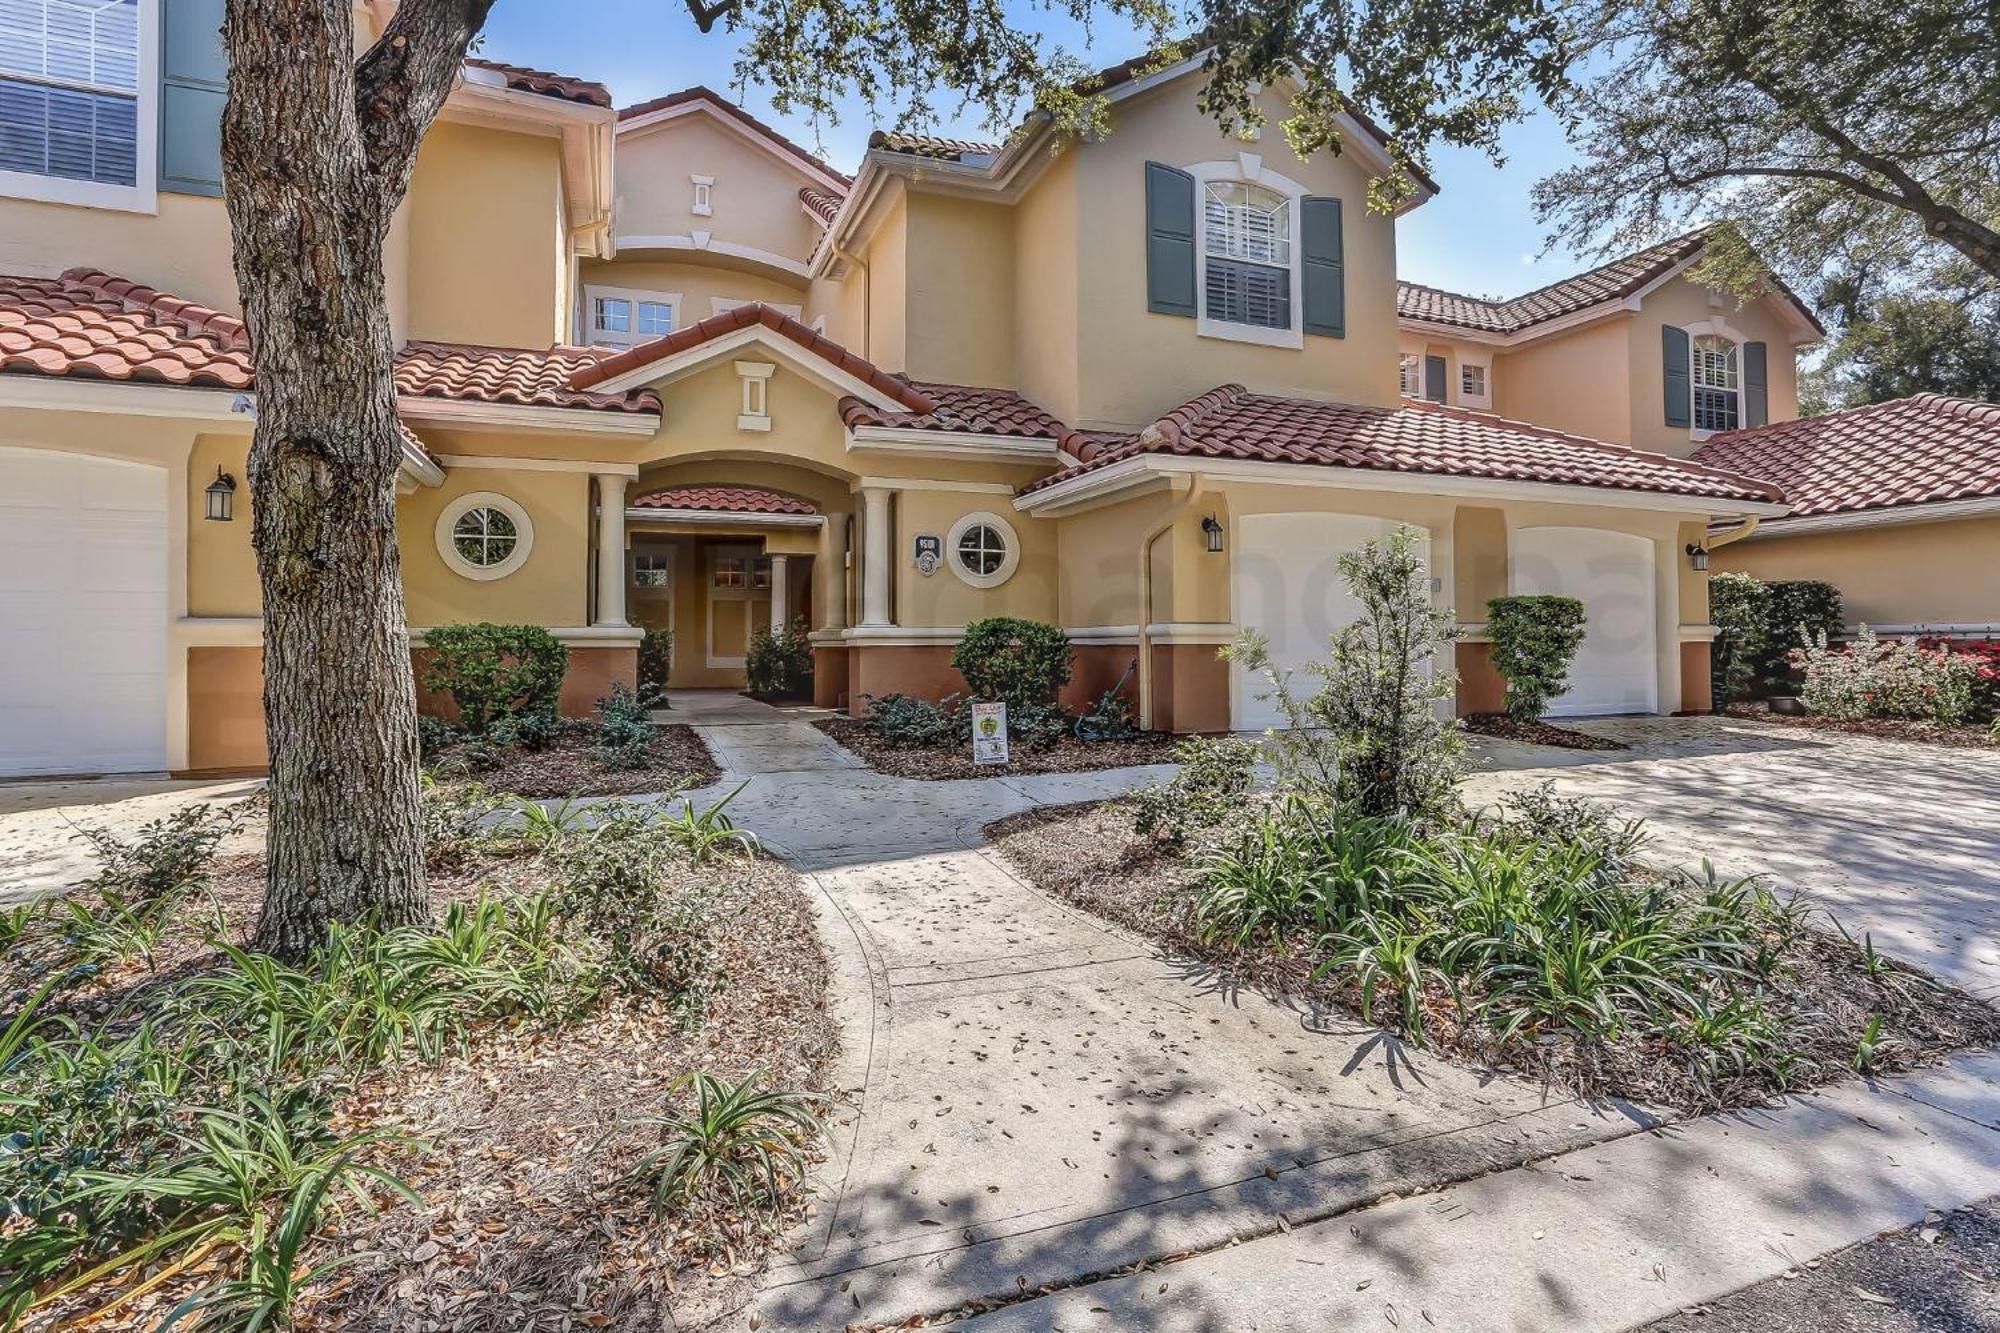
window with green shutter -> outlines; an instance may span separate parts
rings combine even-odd
[[[1151,312],[1192,318],[1196,316],[1195,201],[1195,180],[1188,172],[1156,162],[1147,162],[1145,170],[1147,290],[1148,308]]]
[[[227,63],[220,32],[226,0],[162,0],[164,13],[161,72],[159,188],[171,192],[216,196],[222,194],[221,119],[227,92]]]
[[[1301,201],[1302,291],[1305,333],[1344,338],[1344,248],[1342,202],[1339,198],[1308,196]]]

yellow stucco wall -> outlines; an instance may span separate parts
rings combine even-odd
[[[204,435],[197,437],[189,458],[185,501],[188,518],[187,535],[188,615],[199,617],[239,617],[260,615],[261,593],[254,549],[251,540],[254,508],[247,475],[248,435]],[[230,523],[206,520],[206,489],[215,479],[218,465],[237,482]]]
[[[1629,443],[1632,429],[1632,371],[1630,319],[1614,317],[1504,351],[1497,359],[1494,370],[1495,406],[1502,415],[1614,443]],[[1656,345],[1659,337],[1657,324],[1653,327]]]
[[[411,338],[542,348],[561,339],[566,323],[559,140],[442,121],[434,126],[419,152],[408,205],[408,261],[413,278],[408,321]]]
[[[1789,331],[1774,307],[1783,298],[1770,295],[1741,308],[1733,298],[1703,288],[1678,277],[1644,298],[1640,312],[1626,323],[1629,335],[1631,428],[1623,442],[1648,450],[1684,457],[1700,445],[1685,428],[1665,426],[1661,327],[1668,324],[1683,326],[1719,318],[1748,341],[1766,342],[1769,421],[1787,421],[1797,417],[1795,350],[1789,340]]]
[[[409,624],[416,627],[482,620],[572,628],[586,624],[589,548],[588,475],[485,467],[453,469],[439,488],[421,488],[398,502],[398,532]],[[468,579],[446,565],[436,546],[435,529],[439,514],[452,500],[471,492],[495,492],[522,506],[534,527],[532,553],[520,568],[501,578],[484,581]]]
[[[886,206],[886,214],[866,250],[862,278],[868,285],[861,353],[879,367],[893,372],[905,369],[907,361],[908,311],[908,208],[900,184],[892,183],[887,191],[894,196]]]
[[[1016,384],[1015,331],[1014,212],[1006,206],[919,191],[908,196],[907,287],[907,371],[918,379],[1005,387]]]
[[[796,193],[803,185],[822,187],[804,167],[795,167],[702,112],[691,112],[639,131],[620,134],[616,142],[614,228],[620,238],[687,236],[699,230],[716,238],[803,262],[819,230],[802,208]],[[693,212],[693,175],[712,176],[711,214],[703,216]]]
[[[924,489],[898,491],[894,500],[894,537],[891,544],[896,618],[900,625],[958,627],[991,616],[1011,616],[1047,621],[1056,620],[1058,603],[1058,542],[1054,523],[1014,512],[1009,496],[991,493]],[[1019,543],[1020,561],[1010,579],[995,588],[976,588],[952,572],[948,536],[953,523],[975,513],[991,515],[1013,530]],[[946,541],[945,567],[926,577],[916,569],[912,553],[914,536],[928,533]]]
[[[1014,359],[1019,391],[1065,422],[1076,422],[1080,408],[1076,367],[1081,313],[1077,302],[1080,228],[1077,185],[1078,153],[1069,149],[1053,159],[1038,182],[1016,205],[1013,267]]]
[[[662,294],[678,298],[676,327],[685,327],[716,314],[715,301],[721,300],[731,305],[748,301],[800,308],[803,315],[807,295],[800,285],[761,273],[704,262],[684,262],[674,257],[658,258],[663,252],[621,251],[619,258],[611,261],[586,260],[580,267],[579,298],[587,299],[589,287],[604,286]],[[579,306],[583,318],[577,325],[577,340],[584,340],[589,312]],[[685,252],[689,261],[697,258],[696,252]],[[648,258],[630,257],[641,252]]]
[[[2000,622],[2000,581],[1993,572],[2000,568],[2000,516],[1918,524],[1908,524],[1746,540],[1713,551],[1712,569],[1746,572],[1765,579],[1821,579],[1832,583],[1842,592],[1845,621],[1878,625],[1937,624],[1984,624]]]

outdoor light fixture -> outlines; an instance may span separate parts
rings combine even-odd
[[[1203,518],[1201,527],[1206,539],[1206,548],[1209,553],[1220,553],[1223,549],[1223,527],[1217,518],[1211,514]]]
[[[1686,548],[1686,552],[1690,560],[1692,569],[1697,572],[1706,572],[1709,568],[1709,550],[1697,543],[1691,543]]]
[[[216,479],[206,487],[206,516],[207,520],[227,522],[233,520],[233,499],[237,484],[234,478],[223,471],[219,464]]]

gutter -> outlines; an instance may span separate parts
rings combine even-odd
[[[1138,635],[1139,687],[1139,715],[1144,726],[1154,730],[1153,670],[1152,653],[1158,624],[1154,615],[1152,566],[1151,560],[1154,543],[1195,507],[1194,502],[1202,494],[1204,479],[1200,472],[1187,472],[1187,491],[1140,540],[1138,551],[1141,607]]]

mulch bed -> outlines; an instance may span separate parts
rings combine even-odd
[[[1126,801],[1036,809],[987,825],[988,839],[1036,886],[1212,968],[1234,982],[1360,1015],[1359,988],[1339,972],[1313,978],[1323,956],[1316,948],[1238,947],[1226,941],[1204,942],[1194,928],[1194,877],[1177,857],[1134,831]],[[1894,965],[1882,980],[1864,976],[1852,942],[1811,933],[1794,954],[1785,994],[1769,997],[1779,1015],[1815,1014],[1795,1052],[1810,1064],[1792,1091],[1848,1076],[1856,1038],[1875,1014],[1883,1018],[1883,1033],[1898,1043],[1883,1070],[1930,1064],[1956,1048],[2000,1042],[2000,1010],[1911,969]],[[1678,1052],[1660,1038],[1626,1036],[1607,1043],[1561,1038],[1490,1048],[1482,1034],[1460,1025],[1449,992],[1436,983],[1425,1009],[1427,1043],[1444,1054],[1579,1097],[1613,1096],[1692,1114],[1765,1102],[1773,1090],[1751,1077],[1704,1084],[1687,1068]],[[1394,1028],[1395,1001],[1377,1002],[1372,1021]]]
[[[699,1328],[737,1314],[755,1293],[766,1257],[810,1208],[803,1194],[769,1218],[655,1216],[648,1187],[627,1177],[658,1131],[620,1125],[664,1110],[670,1083],[699,1068],[735,1081],[761,1069],[778,1085],[830,1095],[840,1033],[826,1001],[830,973],[810,903],[795,874],[775,859],[741,856],[709,861],[688,872],[726,889],[725,915],[715,934],[721,981],[692,1029],[657,1004],[617,995],[582,1019],[554,1030],[527,1023],[489,1026],[475,1036],[469,1052],[434,1067],[415,1066],[374,1072],[344,1101],[338,1118],[348,1130],[383,1127],[421,1142],[386,1161],[421,1196],[421,1208],[382,1193],[380,1214],[343,1206],[302,1261],[309,1266],[352,1251],[371,1253],[301,1299],[298,1328],[399,1332]],[[134,994],[201,970],[217,960],[200,944],[212,901],[238,940],[247,938],[262,900],[264,860],[257,852],[218,858],[209,889],[168,932],[152,974],[136,963],[106,974],[53,1008],[86,1022]],[[492,892],[534,892],[543,886],[534,858],[477,856],[429,877],[434,907]],[[190,1289],[170,1284],[91,1328],[126,1333],[155,1329]],[[57,1321],[103,1303],[109,1292],[92,1291]]]
[[[2000,750],[1988,728],[1974,725],[1949,726],[1935,722],[1895,719],[1872,719],[1848,720],[1809,714],[1788,714],[1775,712],[1763,703],[1734,703],[1723,710],[1724,716],[1810,730],[1835,731],[1881,739],[1904,741],[1954,748]]]
[[[720,769],[706,743],[691,725],[681,724],[657,725],[646,765],[634,768],[610,768],[591,755],[594,728],[566,729],[550,747],[536,752],[512,746],[500,752],[498,763],[457,773],[452,763],[458,747],[444,751],[431,763],[434,769],[453,778],[463,776],[497,792],[539,799],[644,794],[708,785],[720,779]]]
[[[1461,719],[1463,729],[1469,733],[1519,742],[1586,751],[1618,751],[1630,748],[1622,742],[1559,726],[1544,721],[1520,722],[1502,713],[1469,714]]]
[[[1147,733],[1129,740],[1089,742],[1070,736],[1047,748],[1031,748],[1018,742],[1010,745],[1010,762],[1004,765],[979,765],[972,762],[970,742],[947,748],[900,747],[888,744],[868,721],[849,718],[828,718],[812,723],[859,757],[874,771],[901,777],[923,780],[969,779],[1028,774],[1081,772],[1170,762],[1175,738],[1161,733]]]

